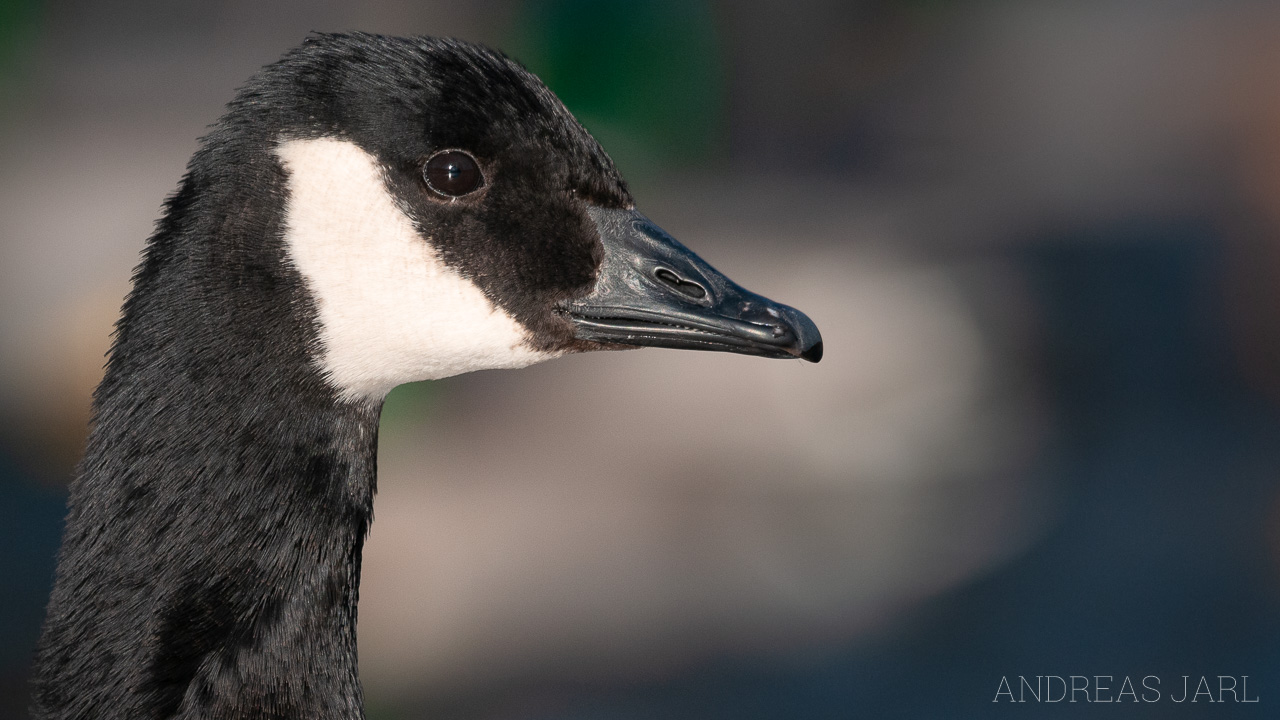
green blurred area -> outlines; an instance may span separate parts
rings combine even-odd
[[[725,75],[715,18],[709,3],[671,0],[534,0],[521,7],[505,47],[549,86],[610,153],[624,176],[634,181],[671,168],[686,168],[714,162],[726,154]]]
[[[440,388],[436,381],[423,381],[399,385],[389,393],[384,402],[381,417],[382,433],[395,432],[401,428],[429,415],[439,396]]]
[[[40,0],[0,0],[0,117],[7,116],[13,107],[12,99],[20,88],[25,72],[27,59],[39,33],[39,23],[42,7]]]

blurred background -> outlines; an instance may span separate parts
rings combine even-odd
[[[498,46],[539,73],[614,156],[645,213],[744,286],[807,311],[824,332],[822,365],[653,350],[569,358],[518,372],[488,372],[397,389],[384,409],[377,519],[365,552],[359,647],[370,720],[428,717],[492,719],[986,717],[1274,717],[1280,693],[1280,50],[1280,7],[1228,0],[1046,2],[1041,0],[531,1],[3,0],[0,4],[0,718],[26,717],[28,667],[52,579],[68,480],[84,439],[89,400],[137,254],[199,138],[243,80],[315,29],[450,35]],[[993,705],[1002,676],[1161,676],[1167,701],[1108,710],[1083,703]],[[1255,704],[1171,704],[1184,676],[1245,676]]]

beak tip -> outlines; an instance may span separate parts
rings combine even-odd
[[[823,340],[821,334],[816,325],[806,314],[790,306],[780,306],[780,316],[788,325],[795,343],[789,351],[794,356],[812,363],[818,363],[822,358],[824,353]]]
[[[800,353],[798,358],[814,363],[820,362],[823,356],[823,342],[820,340]]]

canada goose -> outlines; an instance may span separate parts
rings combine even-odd
[[[34,705],[36,718],[360,718],[355,629],[361,549],[372,516],[377,428],[382,399],[394,385],[481,369],[519,367],[567,353],[649,345],[820,360],[822,344],[816,326],[800,312],[741,289],[640,215],[609,157],[539,80],[500,53],[456,40],[317,34],[248,81],[196,153],[148,243],[120,321],[104,378],[95,395],[95,422],[71,494],[59,568],[37,657]]]

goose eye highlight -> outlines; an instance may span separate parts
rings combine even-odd
[[[427,186],[438,195],[449,198],[461,197],[477,190],[483,184],[483,176],[475,159],[467,153],[459,150],[445,150],[432,155],[425,163],[423,174]]]

